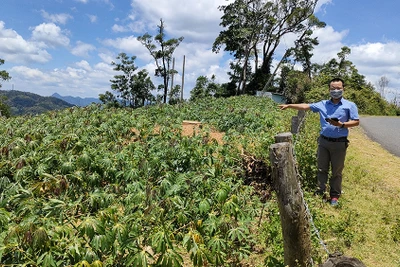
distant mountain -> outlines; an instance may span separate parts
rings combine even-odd
[[[55,110],[59,110],[75,106],[60,99],[53,97],[45,97],[32,93],[13,90],[0,90],[0,96],[5,95],[6,99],[5,103],[10,107],[12,115],[21,115],[30,114],[34,115],[43,113],[48,111]]]
[[[51,96],[62,100],[64,100],[64,101],[77,106],[81,106],[81,107],[89,105],[93,103],[101,103],[101,101],[99,99],[95,98],[85,98],[69,96],[62,96],[57,93],[55,93]]]

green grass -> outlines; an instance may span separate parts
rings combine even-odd
[[[400,184],[400,158],[392,155],[368,138],[363,132],[361,128],[356,128],[351,130],[349,138],[351,142],[346,160],[343,182],[343,193],[338,207],[334,208],[317,200],[309,204],[312,210],[318,215],[316,221],[329,252],[340,252],[347,256],[358,258],[367,266],[377,266],[393,267],[400,266]]]
[[[303,186],[306,201],[309,207],[315,227],[310,227],[312,234],[312,255],[315,265],[324,263],[330,254],[338,252],[346,256],[360,259],[367,267],[400,267],[400,158],[391,154],[367,137],[360,126],[350,130],[350,144],[347,155],[343,181],[343,194],[337,207],[332,207],[320,198],[313,196],[311,177],[304,178],[309,184]],[[259,237],[260,241],[266,241],[263,253],[251,256],[247,266],[282,266],[283,256],[282,239],[277,204],[272,200],[268,205],[268,214],[264,226],[264,231]],[[316,167],[314,160],[309,151],[316,151],[316,139],[319,131],[318,115],[313,114],[307,114],[307,121],[303,131],[298,137],[315,141],[315,146],[308,142],[296,144],[296,154],[299,165],[311,170]],[[316,236],[318,231],[321,239]],[[324,242],[325,247],[319,243]],[[266,260],[271,263],[266,265]],[[305,154],[309,158],[304,158]]]

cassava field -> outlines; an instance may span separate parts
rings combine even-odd
[[[72,108],[31,117],[0,118],[0,266],[263,266],[283,266],[283,246],[278,209],[270,186],[269,149],[276,134],[289,131],[293,111],[280,111],[271,99],[243,96],[226,99],[210,99],[178,105],[161,105],[135,109],[107,109],[94,105],[83,108]],[[328,247],[372,263],[375,259],[368,256],[366,252],[373,243],[368,239],[375,237],[373,229],[363,229],[356,217],[363,214],[356,214],[345,206],[352,201],[344,195],[343,200],[336,210],[312,196],[315,173],[315,156],[318,118],[308,114],[302,132],[295,137],[295,148],[302,184],[315,224]],[[400,216],[385,212],[379,220],[386,224],[379,229],[382,242],[390,243],[391,255],[384,258],[385,264],[376,266],[399,266]],[[313,260],[316,266],[326,260],[327,252],[321,248],[319,236],[312,234]],[[358,177],[357,155],[350,155],[349,160],[354,164],[346,173],[352,177]]]

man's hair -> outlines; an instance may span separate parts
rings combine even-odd
[[[334,82],[342,82],[343,87],[345,87],[345,83],[344,80],[338,77],[331,79],[328,84],[328,87],[330,87],[331,83]]]

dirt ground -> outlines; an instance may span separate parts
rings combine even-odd
[[[182,135],[187,136],[191,136],[194,134],[198,134],[201,130],[203,126],[201,122],[195,121],[183,121],[182,126]],[[226,135],[222,132],[220,132],[213,130],[211,130],[210,135],[211,138],[216,140],[219,144],[223,144],[223,137]]]

